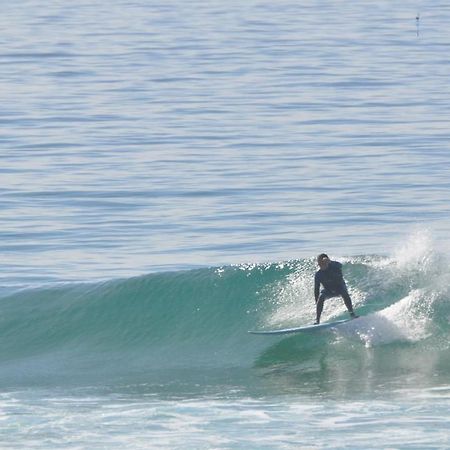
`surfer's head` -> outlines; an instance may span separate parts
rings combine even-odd
[[[326,269],[328,266],[330,262],[330,260],[327,254],[323,253],[321,253],[317,258],[317,262],[320,268],[322,269]]]

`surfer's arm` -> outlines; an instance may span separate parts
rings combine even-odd
[[[336,269],[337,277],[336,282],[339,286],[338,290],[341,292],[346,292],[347,290],[346,282],[345,281],[343,276],[343,272],[342,268],[343,268],[342,264],[338,262],[336,262]]]
[[[318,274],[316,273],[315,277],[315,281],[314,292],[315,301],[317,304],[318,300],[320,291],[320,282]]]
[[[342,264],[338,262],[335,262],[336,272],[338,273],[339,279],[340,277],[343,281],[343,272],[342,268],[343,268]]]

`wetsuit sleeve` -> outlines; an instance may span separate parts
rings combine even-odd
[[[342,268],[342,264],[336,261],[331,261],[329,267],[331,270],[333,274],[333,277],[336,281],[339,277],[342,278],[343,278]]]
[[[338,290],[338,292],[344,293],[347,292],[347,289],[345,281],[343,277],[342,267],[343,267],[341,263],[337,262],[334,262],[335,271],[337,275],[336,281]]]
[[[316,304],[317,302],[319,297],[320,287],[320,280],[318,272],[317,274],[316,272],[315,279],[314,293]]]

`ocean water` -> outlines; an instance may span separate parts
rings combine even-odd
[[[448,249],[450,174],[449,5],[443,1],[246,1],[57,1],[45,3],[29,0],[2,4],[0,68],[0,449],[314,449],[330,448],[450,449],[450,282]],[[324,251],[342,262],[351,297],[361,318],[322,333],[271,337],[250,335],[247,331],[308,324],[314,320],[313,281],[316,255]],[[334,299],[325,303],[324,321],[347,317],[342,300]]]

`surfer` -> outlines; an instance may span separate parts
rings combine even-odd
[[[354,313],[351,299],[348,293],[346,284],[342,272],[342,264],[336,261],[330,260],[327,254],[323,253],[317,257],[317,262],[320,268],[315,275],[315,286],[314,290],[316,306],[316,320],[315,324],[319,324],[325,299],[340,296],[342,297],[351,317],[354,318],[359,317]],[[320,292],[320,285],[322,285],[324,289]]]

